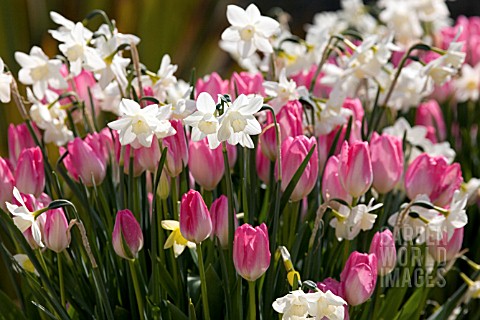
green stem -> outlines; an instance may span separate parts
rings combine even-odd
[[[66,307],[65,291],[64,284],[63,268],[62,264],[61,253],[57,253],[57,259],[58,271],[59,281],[60,291],[61,301],[62,307]]]
[[[137,301],[139,314],[140,319],[143,320],[145,319],[144,308],[143,295],[141,291],[135,266],[135,260],[129,260],[129,265],[135,293]]]
[[[174,220],[179,220],[178,206],[178,199],[177,186],[176,179],[177,178],[173,177],[171,179],[171,190],[172,204],[173,214]]]
[[[196,248],[197,250],[198,259],[198,263],[200,275],[201,285],[201,289],[202,301],[204,317],[205,320],[209,320],[210,318],[209,307],[208,303],[207,288],[205,272],[204,267],[203,256],[202,252],[201,243],[199,243]]]
[[[222,142],[222,147],[224,159],[225,176],[227,189],[228,205],[228,231],[229,229],[228,238],[228,242],[230,254],[234,253],[233,252],[233,243],[235,226],[234,225],[234,201],[232,187],[232,183],[230,169],[228,159],[227,147],[225,142]]]
[[[249,289],[249,318],[250,320],[254,320],[256,319],[256,315],[255,290],[255,281],[248,281]]]

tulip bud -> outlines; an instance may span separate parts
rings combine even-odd
[[[328,160],[326,165],[322,179],[322,194],[323,198],[327,201],[333,199],[340,199],[345,201],[348,203],[352,203],[352,198],[345,190],[340,182],[338,174],[338,167],[339,161],[336,156],[331,156]]]
[[[428,245],[430,255],[431,254],[435,261],[440,262],[450,261],[450,260],[454,259],[460,250],[461,249],[464,235],[464,228],[462,227],[454,230],[452,237],[449,240],[447,232],[444,232],[441,240],[433,239],[429,240]]]
[[[161,156],[159,145],[154,141],[150,147],[141,147],[134,150],[135,156],[137,160],[139,165],[143,170],[147,170],[153,173],[156,172]]]
[[[458,163],[453,163],[447,167],[443,173],[442,178],[437,184],[435,190],[430,196],[431,201],[436,205],[442,207],[449,205],[453,197],[454,192],[459,189],[463,180],[460,164]]]
[[[136,259],[139,251],[143,248],[143,235],[139,224],[130,210],[126,209],[118,211],[115,222],[114,229],[112,235],[112,244],[116,254],[125,259]]]
[[[14,124],[10,124],[8,130],[8,141],[9,159],[12,166],[15,167],[18,159],[22,150],[29,148],[33,148],[36,146],[34,141],[30,133],[26,124],[24,123],[15,126]],[[34,123],[31,124],[37,137],[41,137]]]
[[[227,153],[229,165],[230,169],[233,169],[237,160],[237,148],[235,145],[231,145],[227,143]]]
[[[70,232],[67,220],[64,213],[62,209],[58,208],[58,209],[49,210],[45,213],[46,217],[44,227],[44,240],[46,247],[55,252],[60,253],[68,247],[70,243]]]
[[[342,290],[349,305],[356,306],[366,302],[372,295],[375,289],[377,277],[377,259],[375,254],[363,254],[356,251],[351,253],[340,276],[342,286]]]
[[[182,196],[180,214],[180,231],[184,238],[197,244],[200,243],[210,236],[212,229],[212,221],[207,207],[200,193],[194,190],[191,190]]]
[[[379,135],[375,132],[374,132],[370,142],[370,148],[373,176],[373,186],[379,193],[384,194],[392,190],[399,181],[402,175],[404,158],[403,153],[402,142],[399,138],[385,134]]]
[[[264,79],[261,73],[256,73],[252,74],[247,72],[240,72],[240,74],[234,72],[231,77],[230,82],[230,90],[231,94],[235,97],[238,95],[243,94],[247,95],[252,94],[257,94],[264,95],[264,90],[263,83]]]
[[[138,148],[133,150],[133,157],[132,157],[130,145],[125,146],[123,161],[124,159],[124,173],[128,175],[130,168],[130,159],[133,158],[133,173],[134,177],[138,177],[145,171],[145,167],[140,164],[138,154],[144,151],[137,152]],[[121,150],[122,146],[121,146],[118,138],[118,134],[114,131],[115,140],[114,141],[115,154],[117,162],[120,162]],[[145,148],[141,147],[139,148]]]
[[[85,139],[85,141],[77,137],[72,141],[69,142],[67,147],[68,151],[68,155],[64,159],[64,163],[67,170],[74,180],[78,181],[81,179],[86,186],[98,185],[102,183],[106,174],[106,160],[102,151],[96,145],[94,149],[87,141],[91,141],[93,143],[97,143],[96,139],[90,136],[89,140]]]
[[[221,145],[215,149],[210,149],[208,143],[207,138],[196,142],[191,140],[189,143],[189,150],[190,156],[188,164],[189,169],[196,182],[206,190],[211,191],[216,187],[221,180],[224,174],[224,161]]]
[[[7,163],[4,159],[0,157],[0,206],[4,211],[6,208],[5,201],[12,202],[13,188],[15,184],[15,181],[11,171]]]
[[[171,120],[172,127],[177,131],[174,135],[163,138],[163,147],[167,147],[167,154],[166,167],[168,172],[171,177],[175,177],[179,175],[182,171],[184,166],[186,166],[188,162],[188,152],[184,129],[181,120]]]
[[[371,165],[370,153],[368,143],[364,142],[355,142],[350,145],[345,140],[339,158],[339,167],[338,172],[340,181],[345,190],[353,197],[357,198],[367,192],[371,185],[373,180],[372,163]]]
[[[16,186],[20,192],[28,194],[33,194],[38,197],[42,193],[45,186],[45,175],[43,163],[43,157],[39,147],[24,149],[21,153],[17,163],[17,167],[15,171],[15,178]]]
[[[446,138],[446,127],[441,109],[437,101],[435,100],[430,100],[427,102],[423,103],[418,106],[416,113],[415,121],[415,125],[419,125],[427,127],[428,132],[426,137],[435,144],[439,141],[444,141]]]
[[[220,197],[213,202],[210,209],[210,213],[212,221],[212,232],[211,237],[215,236],[219,239],[220,245],[225,249],[228,245],[228,198],[222,194]],[[238,221],[236,216],[234,214],[235,228],[238,226]]]
[[[383,276],[391,272],[394,268],[396,264],[397,257],[395,245],[392,232],[388,228],[384,231],[375,233],[371,243],[369,253],[374,254],[377,258],[377,266],[378,274]]]
[[[309,152],[316,144],[315,137],[307,138],[305,135],[294,137],[289,137],[283,141],[281,148],[282,164],[282,179],[281,188],[284,192],[292,178]],[[292,201],[296,201],[300,200],[309,194],[315,185],[318,174],[318,153],[315,149],[312,155],[290,198]]]
[[[196,99],[201,92],[208,92],[211,96],[215,97],[219,94],[223,95],[229,92],[229,80],[223,80],[215,71],[211,74],[206,76],[202,79],[198,79],[196,83],[195,89],[196,93]]]
[[[236,229],[234,238],[233,249],[233,260],[235,268],[238,274],[248,281],[255,281],[263,275],[269,267],[271,255],[269,249],[269,243],[268,232],[265,224],[263,223],[259,226],[254,228],[248,224],[244,224]]]
[[[270,179],[270,170],[271,162],[263,153],[261,149],[261,143],[259,143],[259,146],[256,151],[256,167],[257,173],[261,181],[262,181],[266,184],[268,184]]]

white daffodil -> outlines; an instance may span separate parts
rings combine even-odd
[[[196,103],[197,111],[184,119],[184,124],[192,126],[192,130],[191,139],[194,141],[199,141],[207,137],[210,149],[214,149],[219,146],[220,142],[217,137],[217,133],[219,129],[219,121],[216,116],[216,106],[215,102],[209,93],[205,92],[199,93]]]
[[[185,239],[182,235],[180,231],[180,225],[178,221],[172,220],[164,220],[160,222],[163,229],[172,231],[166,241],[165,240],[164,249],[167,249],[173,247],[175,258],[177,258],[184,250],[187,247],[191,249],[196,249],[196,244]]]
[[[30,259],[29,258],[26,254],[17,254],[13,256],[13,257],[19,266],[24,270],[28,272],[33,273],[37,276],[39,276],[39,275]],[[18,272],[20,272],[17,267],[18,266],[14,265],[14,269]]]
[[[272,53],[273,49],[269,39],[273,35],[280,31],[280,24],[273,19],[265,16],[262,16],[259,10],[254,4],[250,4],[245,10],[235,5],[227,5],[227,18],[231,26],[226,29],[222,34],[222,40],[237,43],[237,49],[238,53],[242,58],[246,58],[252,55],[257,49],[262,52],[267,53]]]
[[[282,314],[282,319],[287,320],[294,320],[307,319],[308,313],[308,302],[306,296],[308,295],[302,290],[295,290],[284,296],[275,300],[272,305],[273,309],[278,313]]]
[[[3,103],[7,103],[10,101],[10,97],[11,91],[10,86],[12,82],[12,78],[11,74],[4,73],[4,68],[5,66],[3,61],[0,57],[0,101]]]
[[[461,73],[460,77],[454,80],[455,96],[459,102],[464,102],[469,100],[473,101],[477,101],[480,96],[480,62],[473,68],[467,64],[462,65]]]
[[[124,44],[119,42],[115,36],[107,40],[102,37],[100,37],[95,40],[96,51],[103,60],[105,64],[105,68],[95,71],[99,76],[99,84],[101,88],[105,88],[115,79],[121,84],[122,88],[126,88],[128,81],[126,77],[126,68],[130,63],[130,59],[122,57],[119,53],[116,52],[119,45]]]
[[[306,294],[306,298],[308,302],[308,313],[316,319],[342,320],[345,318],[345,307],[344,307],[347,303],[344,299],[334,294],[329,290],[324,293],[320,291],[315,292]]]
[[[256,96],[249,98],[243,94],[240,94],[231,106],[227,107],[220,119],[220,125],[217,136],[219,141],[228,141],[229,144],[234,145],[239,144],[244,147],[254,148],[254,145],[250,135],[257,135],[261,133],[261,127],[259,121],[253,116],[262,108],[263,102],[263,97],[259,96]]]
[[[31,228],[32,236],[35,242],[41,247],[43,247],[41,230],[36,218],[39,212],[32,212],[27,208],[25,203],[18,189],[15,186],[13,190],[13,195],[17,202],[20,203],[20,206],[7,202],[5,203],[9,212],[14,216],[13,219],[14,223],[23,234],[28,228]]]
[[[68,37],[75,26],[74,22],[67,19],[58,13],[51,10],[50,15],[52,21],[61,26],[56,30],[49,30],[49,32],[53,38],[61,42],[65,42]],[[84,35],[86,39],[90,39],[92,36],[92,32],[86,28],[84,31]]]
[[[446,231],[448,235],[448,240],[450,240],[453,234],[455,229],[461,228],[465,226],[468,221],[468,217],[465,208],[467,204],[468,194],[463,194],[460,190],[456,190],[454,194],[449,208],[445,214],[444,226],[443,227]]]
[[[165,101],[167,97],[167,91],[173,87],[177,81],[176,77],[174,75],[178,67],[177,65],[172,65],[170,56],[166,53],[162,58],[162,60],[159,69],[157,72],[156,77],[154,77],[154,82],[153,89],[157,98],[161,101]]]
[[[265,89],[265,93],[273,98],[269,103],[273,108],[277,112],[286,104],[291,100],[298,100],[302,96],[308,96],[308,90],[303,86],[297,87],[296,83],[292,79],[288,80],[286,76],[286,70],[282,69],[279,75],[279,82],[269,81],[265,81],[263,85]]]
[[[132,145],[132,147],[137,148],[141,146],[150,147],[154,136],[158,138],[163,138],[177,133],[168,120],[170,113],[170,106],[163,106],[160,108],[155,104],[149,105],[142,109],[138,103],[129,99],[122,99],[119,108],[121,114],[121,118],[107,124],[113,130],[119,131],[119,136],[121,145]]]
[[[415,40],[419,39],[423,35],[423,31],[420,20],[414,9],[411,1],[381,0],[383,1],[379,1],[379,6],[383,9],[379,15],[379,19],[387,25],[387,27],[395,33],[396,42],[404,47],[410,46]]]
[[[64,89],[68,87],[67,83],[60,73],[60,71],[62,64],[60,60],[54,59],[49,60],[48,56],[43,52],[41,48],[34,46],[31,49],[29,54],[19,52],[15,52],[15,58],[22,68],[19,70],[19,81],[26,85],[32,85],[34,94],[38,99],[42,99],[49,86],[55,89]]]
[[[73,132],[67,127],[65,123],[55,120],[54,121],[45,125],[44,130],[44,137],[45,143],[53,143],[58,146],[62,146],[66,144],[70,141],[74,139]]]
[[[471,205],[476,202],[478,198],[480,195],[480,179],[476,178],[472,178],[467,182],[462,183],[460,190],[463,194],[467,196],[468,200],[467,205]]]
[[[184,81],[180,80],[168,88],[167,93],[167,98],[168,102],[172,104],[172,117],[176,119],[184,119],[190,115],[195,111],[196,102],[190,99],[190,96],[194,88]]]
[[[87,36],[90,31],[84,27],[82,23],[78,22],[63,40],[64,43],[60,44],[59,48],[64,55],[66,56],[70,63],[70,70],[75,76],[81,73],[82,67],[90,71],[97,71],[105,68],[106,64],[94,48],[87,45]]]
[[[352,208],[344,205],[340,205],[336,213],[336,217],[331,220],[330,224],[335,230],[335,234],[339,241],[344,239],[351,240],[355,238],[359,234],[361,230],[365,231],[370,230],[373,226],[377,217],[377,215],[369,213],[381,207],[383,204],[379,203],[372,207],[374,199],[372,198],[369,203],[368,206],[363,204],[358,205]]]

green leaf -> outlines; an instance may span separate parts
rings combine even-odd
[[[9,296],[5,294],[1,289],[0,291],[0,310],[2,310],[2,319],[11,320],[21,320],[26,319],[17,305],[13,302]]]
[[[183,320],[189,320],[189,319],[179,308],[174,305],[169,301],[166,301],[167,305],[167,307],[171,313],[172,317],[171,317],[172,319]]]
[[[423,307],[424,306],[419,306],[419,302],[421,301],[422,295],[425,289],[426,288],[422,287],[415,290],[415,291],[410,297],[404,305],[400,311],[394,319],[395,320],[404,320],[417,319],[416,314],[419,307]]]

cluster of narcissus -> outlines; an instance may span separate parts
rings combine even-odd
[[[340,11],[317,14],[306,30],[306,39],[291,34],[283,16],[265,17],[253,3],[244,9],[234,5],[227,6],[228,28],[222,33],[220,45],[246,70],[224,79],[215,72],[189,83],[175,78],[176,67],[165,54],[156,73],[140,63],[137,36],[120,33],[104,12],[96,11],[77,24],[52,11],[51,18],[60,27],[49,32],[59,43],[60,54],[52,60],[37,46],[28,53],[14,53],[19,66],[18,81],[27,87],[25,98],[9,68],[0,62],[0,98],[3,103],[14,100],[25,123],[8,127],[9,157],[0,158],[0,196],[1,256],[15,289],[11,297],[2,293],[1,310],[10,317],[74,319],[220,319],[272,319],[280,316],[286,319],[442,319],[470,314],[473,298],[480,298],[480,268],[475,251],[462,250],[463,237],[468,235],[473,250],[478,230],[466,223],[478,214],[479,166],[480,19],[459,17],[456,26],[449,26],[449,13],[443,0],[380,1],[376,7],[365,7],[360,0],[344,0]],[[96,31],[88,29],[90,19],[97,17],[105,21]]]

